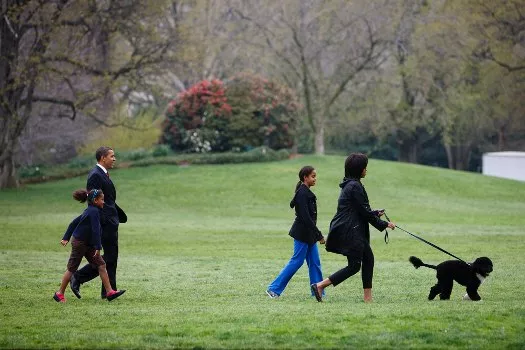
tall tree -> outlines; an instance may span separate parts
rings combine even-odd
[[[473,36],[479,40],[478,49],[478,53],[482,57],[495,63],[509,72],[521,72],[525,71],[525,2],[522,0],[497,0],[493,1],[473,0],[466,0],[464,6],[468,6],[468,11],[466,14],[470,20],[470,29]]]
[[[376,2],[369,4],[363,1],[350,3],[342,0],[321,1],[304,1],[296,2],[278,2],[274,1],[264,2],[264,10],[249,8],[241,9],[237,8],[235,12],[240,18],[250,23],[251,28],[245,32],[249,37],[249,43],[259,48],[262,55],[274,57],[273,73],[279,73],[289,86],[297,90],[305,109],[306,118],[315,137],[314,146],[316,154],[324,154],[325,150],[324,142],[326,125],[334,116],[332,111],[335,102],[351,87],[364,71],[376,69],[383,59],[384,43],[380,34],[380,21],[374,16],[381,17],[381,5]]]
[[[523,83],[525,63],[525,18],[522,13],[523,1],[509,0],[500,0],[489,2],[478,0],[469,0],[464,2],[447,1],[440,9],[441,21],[445,25],[439,35],[447,40],[445,53],[434,45],[430,54],[440,62],[441,70],[434,80],[442,93],[440,101],[443,111],[439,118],[443,127],[443,140],[449,160],[449,166],[456,169],[468,169],[472,149],[482,150],[494,134],[498,134],[497,141],[500,149],[504,149],[507,132],[523,136],[523,128],[517,127],[524,122],[522,97],[525,87]]]
[[[169,58],[173,44],[167,34],[162,34],[163,28],[168,28],[164,14],[166,2],[158,0],[154,5],[145,0],[111,0],[107,1],[91,0],[1,0],[0,17],[0,188],[18,186],[14,158],[17,142],[31,118],[35,116],[35,107],[43,104],[56,106],[55,115],[74,119],[79,112],[102,124],[108,124],[100,110],[100,104],[105,98],[107,103],[120,87],[134,86],[139,81],[147,78],[153,67]],[[112,44],[120,52],[118,56],[109,53]]]
[[[525,137],[525,102],[523,98],[525,90],[525,2],[521,0],[498,0],[489,2],[478,0],[468,0],[469,11],[465,14],[469,20],[469,32],[478,41],[473,55],[483,62],[480,74],[483,84],[486,88],[484,92],[485,110],[491,115],[496,135],[496,145],[494,149],[499,151],[525,148],[525,143],[515,142]]]
[[[395,3],[392,12],[394,16],[399,12],[398,20],[394,21],[393,32],[390,44],[391,59],[394,63],[396,75],[384,74],[381,78],[386,87],[375,89],[375,93],[380,98],[375,102],[386,106],[387,112],[379,114],[379,120],[374,130],[379,139],[394,138],[398,148],[398,160],[406,162],[417,163],[422,146],[427,142],[434,140],[437,130],[435,119],[435,109],[432,105],[434,90],[431,84],[426,83],[420,76],[419,71],[420,67],[417,57],[417,51],[414,47],[416,32],[419,25],[424,22],[428,14],[425,3],[417,0],[405,0],[400,3]],[[395,95],[395,99],[385,99],[389,95]]]

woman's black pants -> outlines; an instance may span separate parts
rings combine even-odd
[[[369,244],[365,244],[362,250],[352,252],[347,256],[348,266],[343,268],[329,276],[329,279],[332,283],[335,286],[357,273],[361,268],[362,281],[364,289],[372,288],[373,271],[374,263],[374,256]]]

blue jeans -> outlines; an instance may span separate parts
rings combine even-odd
[[[315,243],[311,245],[294,239],[294,249],[293,254],[290,260],[272,283],[268,286],[268,290],[272,291],[279,295],[283,292],[290,280],[303,264],[306,259],[309,273],[310,284],[316,283],[322,281],[322,275],[320,259],[317,244]]]

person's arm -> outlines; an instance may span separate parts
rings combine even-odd
[[[75,229],[78,225],[81,219],[82,215],[80,215],[72,221],[69,225],[66,231],[63,236],[61,243],[65,246],[69,240],[70,240],[73,233]],[[62,243],[64,240],[66,243],[66,244]]]
[[[350,195],[352,199],[353,204],[359,214],[363,217],[373,226],[380,231],[382,231],[389,226],[389,223],[380,219],[370,208],[365,197],[363,190],[358,186],[353,186]]]
[[[302,191],[298,190],[302,192],[297,193],[295,205],[297,211],[297,215],[299,219],[306,227],[316,234],[316,241],[323,239],[323,236],[310,215],[308,208],[308,195]]]

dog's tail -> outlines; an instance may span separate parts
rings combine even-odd
[[[409,260],[414,266],[417,269],[422,266],[434,269],[436,269],[436,266],[423,263],[424,262],[420,259],[414,256],[410,256]]]

